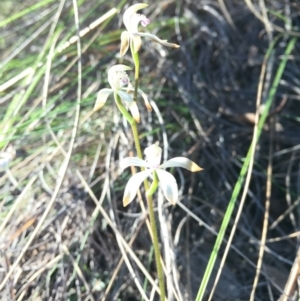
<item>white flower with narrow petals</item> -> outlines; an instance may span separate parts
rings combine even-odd
[[[119,95],[125,105],[130,111],[134,119],[138,122],[140,121],[140,116],[139,112],[138,107],[131,94],[134,90],[131,84],[128,76],[125,71],[133,69],[125,65],[119,64],[113,66],[109,68],[108,73],[108,81],[112,89],[107,88],[101,89],[98,93],[96,102],[94,106],[94,111],[100,110],[105,104],[109,95],[115,92]],[[146,107],[150,110],[152,109],[150,104],[146,95],[142,90],[138,89],[138,93],[143,97]]]
[[[123,16],[123,21],[127,31],[123,31],[121,35],[121,44],[120,55],[123,56],[127,51],[129,47],[131,42],[133,43],[133,48],[135,53],[139,51],[142,43],[141,41],[141,37],[145,37],[150,39],[165,46],[175,48],[179,48],[180,46],[172,43],[168,43],[167,40],[161,40],[156,36],[152,34],[148,33],[143,33],[138,31],[138,25],[140,22],[143,27],[147,26],[151,21],[145,16],[141,14],[137,14],[137,11],[144,8],[149,4],[139,3],[131,6],[126,10]]]
[[[162,149],[158,145],[154,144],[145,149],[146,161],[135,157],[127,157],[121,161],[120,166],[122,170],[130,166],[137,166],[147,168],[142,171],[137,173],[130,178],[126,186],[123,198],[123,205],[126,206],[134,199],[140,186],[144,180],[156,172],[159,181],[159,185],[162,189],[164,195],[166,199],[174,205],[178,199],[178,187],[175,179],[173,175],[162,168],[177,167],[181,167],[186,169],[192,172],[197,172],[202,170],[202,168],[192,161],[186,158],[182,157],[176,157],[169,160],[160,165]]]

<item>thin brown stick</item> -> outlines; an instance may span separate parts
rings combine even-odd
[[[287,301],[291,300],[290,298],[294,297],[296,291],[296,287],[300,270],[300,248],[298,248],[297,256],[296,257],[294,262],[288,279],[283,293],[278,301]]]
[[[266,239],[268,231],[270,202],[271,197],[272,179],[273,168],[272,164],[273,158],[273,143],[274,135],[275,119],[271,117],[271,125],[272,123],[270,134],[269,155],[267,173],[266,193],[265,210],[263,222],[263,228],[261,238],[261,242],[259,252],[258,260],[257,264],[256,273],[253,284],[250,299],[250,301],[254,301],[255,299],[255,294],[261,270],[263,259],[266,242]]]

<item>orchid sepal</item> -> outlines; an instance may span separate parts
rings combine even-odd
[[[136,53],[140,50],[142,43],[141,37],[137,34],[133,34],[132,39],[134,53]]]
[[[142,171],[132,176],[127,183],[126,187],[125,188],[123,199],[123,206],[125,207],[130,203],[132,202],[135,197],[140,186],[145,179],[150,175],[152,171],[150,169],[148,170]]]
[[[170,167],[182,167],[189,170],[193,172],[201,171],[203,169],[195,163],[188,159],[183,157],[176,157],[167,161],[160,165],[161,156],[162,150],[158,145],[154,144],[145,149],[146,161],[139,158],[131,157],[126,158],[121,161],[120,166],[122,170],[130,166],[136,166],[145,168],[149,168],[143,171],[136,174],[131,178],[126,186],[123,199],[123,204],[129,204],[134,198],[138,190],[137,185],[139,186],[146,178],[152,174],[155,178],[157,174],[157,176],[160,186],[166,199],[172,204],[176,204],[178,197],[178,187],[174,176],[170,173],[164,170],[163,168]],[[134,185],[132,178],[137,181]]]
[[[157,169],[156,171],[158,176],[159,182],[162,189],[164,195],[167,200],[173,205],[175,205],[178,199],[178,186],[175,177],[170,173],[166,171],[161,169]]]
[[[192,161],[187,158],[183,157],[176,157],[167,161],[160,165],[160,168],[179,167],[184,168],[192,172],[198,172],[203,170],[202,168]]]
[[[123,159],[122,159],[120,163],[120,168],[122,171],[127,168],[131,166],[145,167],[149,167],[149,165],[146,161],[136,157],[127,157]]]
[[[130,33],[127,31],[123,31],[121,34],[121,43],[120,52],[120,56],[124,56],[128,50],[129,49],[130,39]]]
[[[108,88],[103,88],[105,89],[101,89],[97,94],[97,99],[93,109],[94,112],[100,110],[105,104],[107,100],[107,99],[112,92],[113,94],[113,90]]]
[[[145,33],[139,32],[139,36],[144,37],[146,37],[164,46],[174,48],[180,48],[180,45],[174,43],[170,43],[166,41],[168,40],[163,40],[154,35],[149,33]]]

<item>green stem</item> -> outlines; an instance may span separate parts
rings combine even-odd
[[[157,189],[158,187],[159,181],[156,171],[154,170],[153,174],[154,178],[152,183],[149,189],[148,190],[147,192],[146,190],[146,196],[148,197],[153,195]]]
[[[148,191],[152,192],[155,183],[151,185],[151,189],[149,186],[149,183],[147,179],[144,182],[144,187],[146,192],[146,197],[148,206],[150,221],[152,236],[154,250],[157,270],[160,292],[160,297],[161,301],[165,301],[165,288],[163,271],[160,259],[161,257],[159,246],[157,231],[154,209],[152,196],[151,192],[148,196]],[[138,157],[143,160],[143,158],[139,138],[137,124],[134,120],[131,124],[134,140],[135,145]],[[154,171],[154,183],[156,180],[158,185],[158,179],[155,180],[157,176]],[[145,170],[143,167],[140,169]]]
[[[157,175],[154,171],[154,180],[150,189],[149,184],[147,178],[144,182],[144,186],[146,193],[146,197],[148,206],[149,214],[152,236],[154,250],[156,263],[157,273],[159,282],[160,294],[160,300],[165,301],[165,288],[163,271],[161,261],[160,262],[161,256],[159,246],[157,231],[155,216],[154,211],[153,200],[152,196],[156,189],[158,185],[158,180]],[[132,117],[128,118],[127,113],[130,115],[126,109],[124,108],[126,112],[121,111],[121,112],[131,125],[132,130],[134,139],[135,147],[137,152],[137,156],[141,159],[143,159],[139,138],[137,124]],[[134,101],[137,101],[137,97],[139,81],[139,66],[140,68],[138,53],[135,53],[133,49],[134,49],[132,42],[130,46],[135,66],[135,82],[134,97]],[[140,168],[143,170],[145,168]],[[119,101],[121,104],[122,105],[121,101]]]
[[[159,283],[160,293],[160,299],[161,301],[165,301],[165,288],[163,271],[160,259],[161,259],[161,256],[159,246],[157,231],[155,216],[154,211],[152,195],[148,195],[149,189],[149,184],[147,180],[144,183],[145,190],[147,191],[146,195],[148,206],[149,211],[150,223],[151,227],[153,244],[156,262],[157,271]],[[152,184],[151,186],[150,191],[151,193],[151,188],[153,189]],[[158,188],[156,187],[155,191]]]
[[[154,212],[153,201],[152,196],[158,186],[158,180],[156,172],[154,172],[154,180],[150,188],[147,178],[144,182],[145,191],[147,192],[146,195],[148,205],[150,221],[154,250],[156,262],[157,271],[159,283],[160,293],[160,297],[161,301],[165,301],[165,289],[163,271],[162,266],[160,260],[161,256],[159,248],[159,244],[158,240],[156,223],[155,218]],[[137,123],[126,109],[122,103],[120,96],[115,92],[114,95],[116,104],[118,108],[122,114],[130,124],[132,129],[137,154],[140,159],[143,159],[139,138],[138,132]],[[144,168],[141,169],[144,170]]]
[[[135,69],[135,82],[134,91],[134,95],[133,100],[137,102],[137,98],[139,82],[139,73],[140,65],[138,53],[137,51],[135,54],[134,49],[133,43],[132,41],[130,46],[132,55],[134,61]]]

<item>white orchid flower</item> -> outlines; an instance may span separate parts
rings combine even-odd
[[[177,167],[181,167],[186,169],[192,172],[197,172],[202,170],[202,168],[192,161],[186,158],[182,157],[176,157],[169,160],[160,165],[162,150],[158,145],[154,144],[145,149],[146,161],[135,157],[127,157],[121,161],[120,166],[122,170],[130,166],[137,166],[147,168],[142,171],[137,173],[130,178],[126,186],[123,198],[123,205],[126,206],[134,199],[140,186],[145,179],[150,176],[155,172],[156,172],[159,182],[161,188],[166,199],[174,205],[178,199],[178,187],[175,179],[173,175],[162,168]]]
[[[131,42],[133,43],[133,48],[135,53],[138,52],[142,44],[141,37],[145,37],[150,39],[165,46],[175,48],[179,48],[180,46],[172,43],[168,43],[167,40],[161,40],[156,36],[152,34],[148,33],[143,33],[138,31],[138,25],[140,21],[143,27],[147,26],[151,21],[144,15],[135,13],[139,10],[145,8],[149,4],[139,3],[131,6],[126,10],[123,16],[123,21],[127,31],[123,31],[121,35],[121,44],[120,55],[123,56],[127,51]]]
[[[125,71],[133,69],[125,65],[119,64],[113,66],[109,68],[108,73],[108,81],[112,89],[107,88],[101,89],[98,93],[96,102],[94,106],[94,112],[101,109],[105,104],[109,95],[115,92],[119,95],[125,105],[130,111],[134,119],[138,122],[140,121],[140,116],[137,104],[129,93],[135,91],[131,84],[128,76]],[[150,110],[152,109],[150,104],[146,95],[142,90],[138,89],[138,93],[143,97],[146,107]]]

